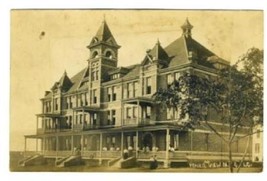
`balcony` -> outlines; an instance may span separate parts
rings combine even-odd
[[[73,130],[76,131],[89,130],[94,129],[98,129],[99,127],[99,125],[84,124],[75,124],[77,125],[73,125]]]

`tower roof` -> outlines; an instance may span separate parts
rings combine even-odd
[[[89,46],[88,46],[89,48],[93,46],[97,45],[101,43],[105,43],[111,45],[111,46],[120,47],[117,43],[112,34],[107,24],[105,19],[104,19],[97,32],[95,36],[93,37],[91,42]]]

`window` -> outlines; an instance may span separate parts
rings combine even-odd
[[[83,106],[83,94],[79,94],[81,95],[78,95],[80,103],[80,106]]]
[[[108,97],[108,101],[109,103],[112,99],[111,95],[112,97],[112,88],[110,86],[108,89],[107,87]]]
[[[115,125],[116,119],[116,111],[114,110],[112,110],[112,123],[110,124]]]
[[[95,72],[95,80],[99,80],[99,71],[97,69]]]
[[[129,98],[133,97],[133,83],[128,83],[127,86],[127,92],[128,90],[127,94],[128,99]]]
[[[84,100],[86,107],[88,104],[88,100],[87,99],[88,95],[87,91],[84,95]]]
[[[113,87],[113,94],[112,98],[113,96],[113,101],[116,101],[117,97],[117,89],[119,88]]]
[[[96,125],[97,121],[97,113],[92,113],[91,116],[92,124],[95,125]]]
[[[146,114],[145,118],[146,118],[150,119],[151,117],[151,108],[152,107],[148,106],[146,108]]]
[[[111,51],[107,51],[105,55],[105,57],[110,58],[112,58],[112,54]]]
[[[131,109],[132,108],[128,107],[126,109],[126,116],[127,118],[131,118]]]
[[[96,104],[97,102],[96,89],[94,89],[92,93],[93,100],[93,104]]]
[[[255,145],[255,153],[259,153],[260,151],[260,145],[261,144],[257,143]]]
[[[97,67],[97,63],[93,63],[92,65],[91,80],[94,81],[98,80],[99,78],[99,71]]]
[[[80,113],[79,122],[81,125],[82,123],[83,115],[81,114]]]
[[[111,87],[109,87],[108,90],[108,102],[115,101],[116,101],[117,95],[116,91],[117,89],[116,90],[115,86]]]
[[[167,109],[167,119],[173,119],[173,108],[169,107]]]
[[[56,98],[54,99],[55,103],[55,110],[58,110],[58,98]]]
[[[68,109],[69,108],[68,97],[66,97],[64,98],[65,102],[65,108]]]
[[[138,88],[138,82],[134,82],[133,89],[134,89],[133,92],[133,97],[136,97],[137,96]]]
[[[71,96],[67,99],[69,99],[69,108],[72,108],[73,104],[72,105],[72,100]]]
[[[118,72],[117,74],[113,74],[112,77],[113,80],[119,78],[120,78],[120,74]]]
[[[177,82],[179,80],[180,76],[180,72],[176,72],[174,75],[174,78]]]
[[[138,117],[137,113],[138,115],[138,109],[137,111],[138,107],[133,107],[133,118],[137,118]]]
[[[98,56],[98,52],[96,50],[94,53],[93,51],[92,58],[97,58]]]
[[[107,113],[108,119],[107,120],[107,124],[110,125],[111,123],[111,114],[110,109]]]
[[[106,113],[108,113],[108,117],[107,124],[110,125],[115,125],[116,119],[116,111],[114,110],[110,110]]]
[[[152,84],[151,79],[151,77],[147,77],[146,80],[146,94],[151,94],[152,93],[151,88]]]
[[[173,75],[172,74],[168,74],[167,77],[167,82],[168,88],[173,82]]]

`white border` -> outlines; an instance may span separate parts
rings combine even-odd
[[[262,177],[266,176],[266,171],[260,174],[192,174],[188,173],[184,174],[165,173],[163,174],[123,173],[104,173],[84,173],[82,174],[72,173],[17,173],[9,172],[9,101],[10,63],[10,10],[13,9],[65,9],[79,9],[102,8],[112,8],[133,9],[140,8],[149,9],[153,8],[160,9],[236,9],[266,9],[267,3],[262,0],[244,0],[240,1],[226,0],[217,1],[213,0],[185,0],[181,2],[177,2],[174,0],[166,0],[158,2],[154,0],[150,1],[134,0],[136,1],[120,0],[96,0],[92,1],[78,0],[71,1],[67,0],[48,0],[44,1],[30,0],[11,0],[6,2],[2,1],[0,3],[0,30],[1,60],[0,70],[1,74],[0,85],[1,96],[0,101],[0,113],[1,117],[0,132],[0,180],[16,180],[39,181],[51,179],[55,180],[58,179],[66,181],[71,180],[90,180],[95,179],[102,180],[106,179],[111,180],[148,180],[152,179],[173,180],[180,180],[184,179],[189,180],[193,179],[200,180],[204,179],[229,180],[261,180]]]

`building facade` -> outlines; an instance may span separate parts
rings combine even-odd
[[[227,61],[223,60],[192,38],[192,26],[187,19],[182,26],[182,36],[173,39],[175,40],[164,49],[158,40],[151,49],[144,51],[144,60],[138,64],[125,67],[118,67],[118,57],[120,46],[113,36],[105,19],[87,47],[90,52],[87,66],[71,78],[64,72],[61,78],[52,86],[51,90],[45,92],[45,96],[41,99],[42,107],[41,113],[37,115],[37,134],[25,136],[25,152],[27,148],[27,139],[36,139],[38,147],[36,151],[48,158],[63,158],[72,154],[79,148],[83,160],[98,160],[99,164],[122,157],[124,150],[131,150],[131,156],[135,158],[138,163],[149,161],[152,155],[157,155],[157,160],[167,167],[175,163],[184,162],[188,163],[195,161],[214,160],[219,162],[227,160],[228,148],[215,134],[203,125],[194,130],[185,131],[179,124],[179,110],[168,108],[163,109],[153,101],[152,96],[160,88],[166,88],[184,72],[193,72],[200,75],[209,76],[216,76],[216,69],[229,65]],[[233,159],[236,160],[242,157],[245,143],[241,141],[235,144],[233,150]],[[223,133],[227,128],[220,123],[212,111],[208,111],[208,120],[216,127],[220,127]],[[236,135],[242,136],[242,131]]]

